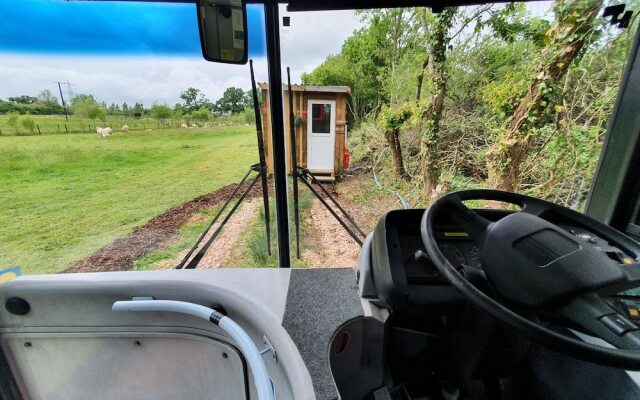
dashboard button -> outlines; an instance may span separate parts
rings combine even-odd
[[[625,318],[621,315],[617,314],[610,314],[612,315],[607,315],[600,318],[601,323],[613,332],[619,336],[624,334],[630,331],[640,329],[634,324]]]

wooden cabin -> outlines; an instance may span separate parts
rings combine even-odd
[[[326,86],[292,85],[293,99],[293,109],[297,151],[296,155],[298,165],[308,169],[318,180],[333,181],[336,175],[343,171],[344,154],[347,129],[347,98],[350,93],[350,88],[345,86]],[[273,173],[273,149],[271,137],[271,128],[268,84],[261,83],[263,104],[262,111],[263,131],[265,147],[265,155],[269,173]],[[286,134],[287,164],[288,171],[292,172],[292,167],[289,113],[289,93],[285,85],[284,91],[285,129]]]

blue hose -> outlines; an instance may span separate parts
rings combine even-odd
[[[389,192],[393,194],[398,197],[404,209],[408,209],[410,208],[408,203],[398,192],[391,190],[386,190]],[[383,189],[383,188],[377,177],[376,173],[374,168],[372,168],[372,178],[374,182],[374,183],[378,189]]]

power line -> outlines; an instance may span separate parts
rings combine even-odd
[[[56,83],[57,83],[61,100],[62,105],[64,109],[65,115],[65,119],[68,120],[68,109],[67,104],[65,100],[64,94],[66,94],[68,99],[72,99],[74,96],[71,86],[75,86],[68,81],[66,82],[61,82],[57,81]],[[66,89],[63,93],[62,86],[64,84]]]

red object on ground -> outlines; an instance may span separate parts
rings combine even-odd
[[[350,165],[350,152],[348,148],[346,148],[344,149],[343,160],[343,167],[344,169],[348,169]]]

